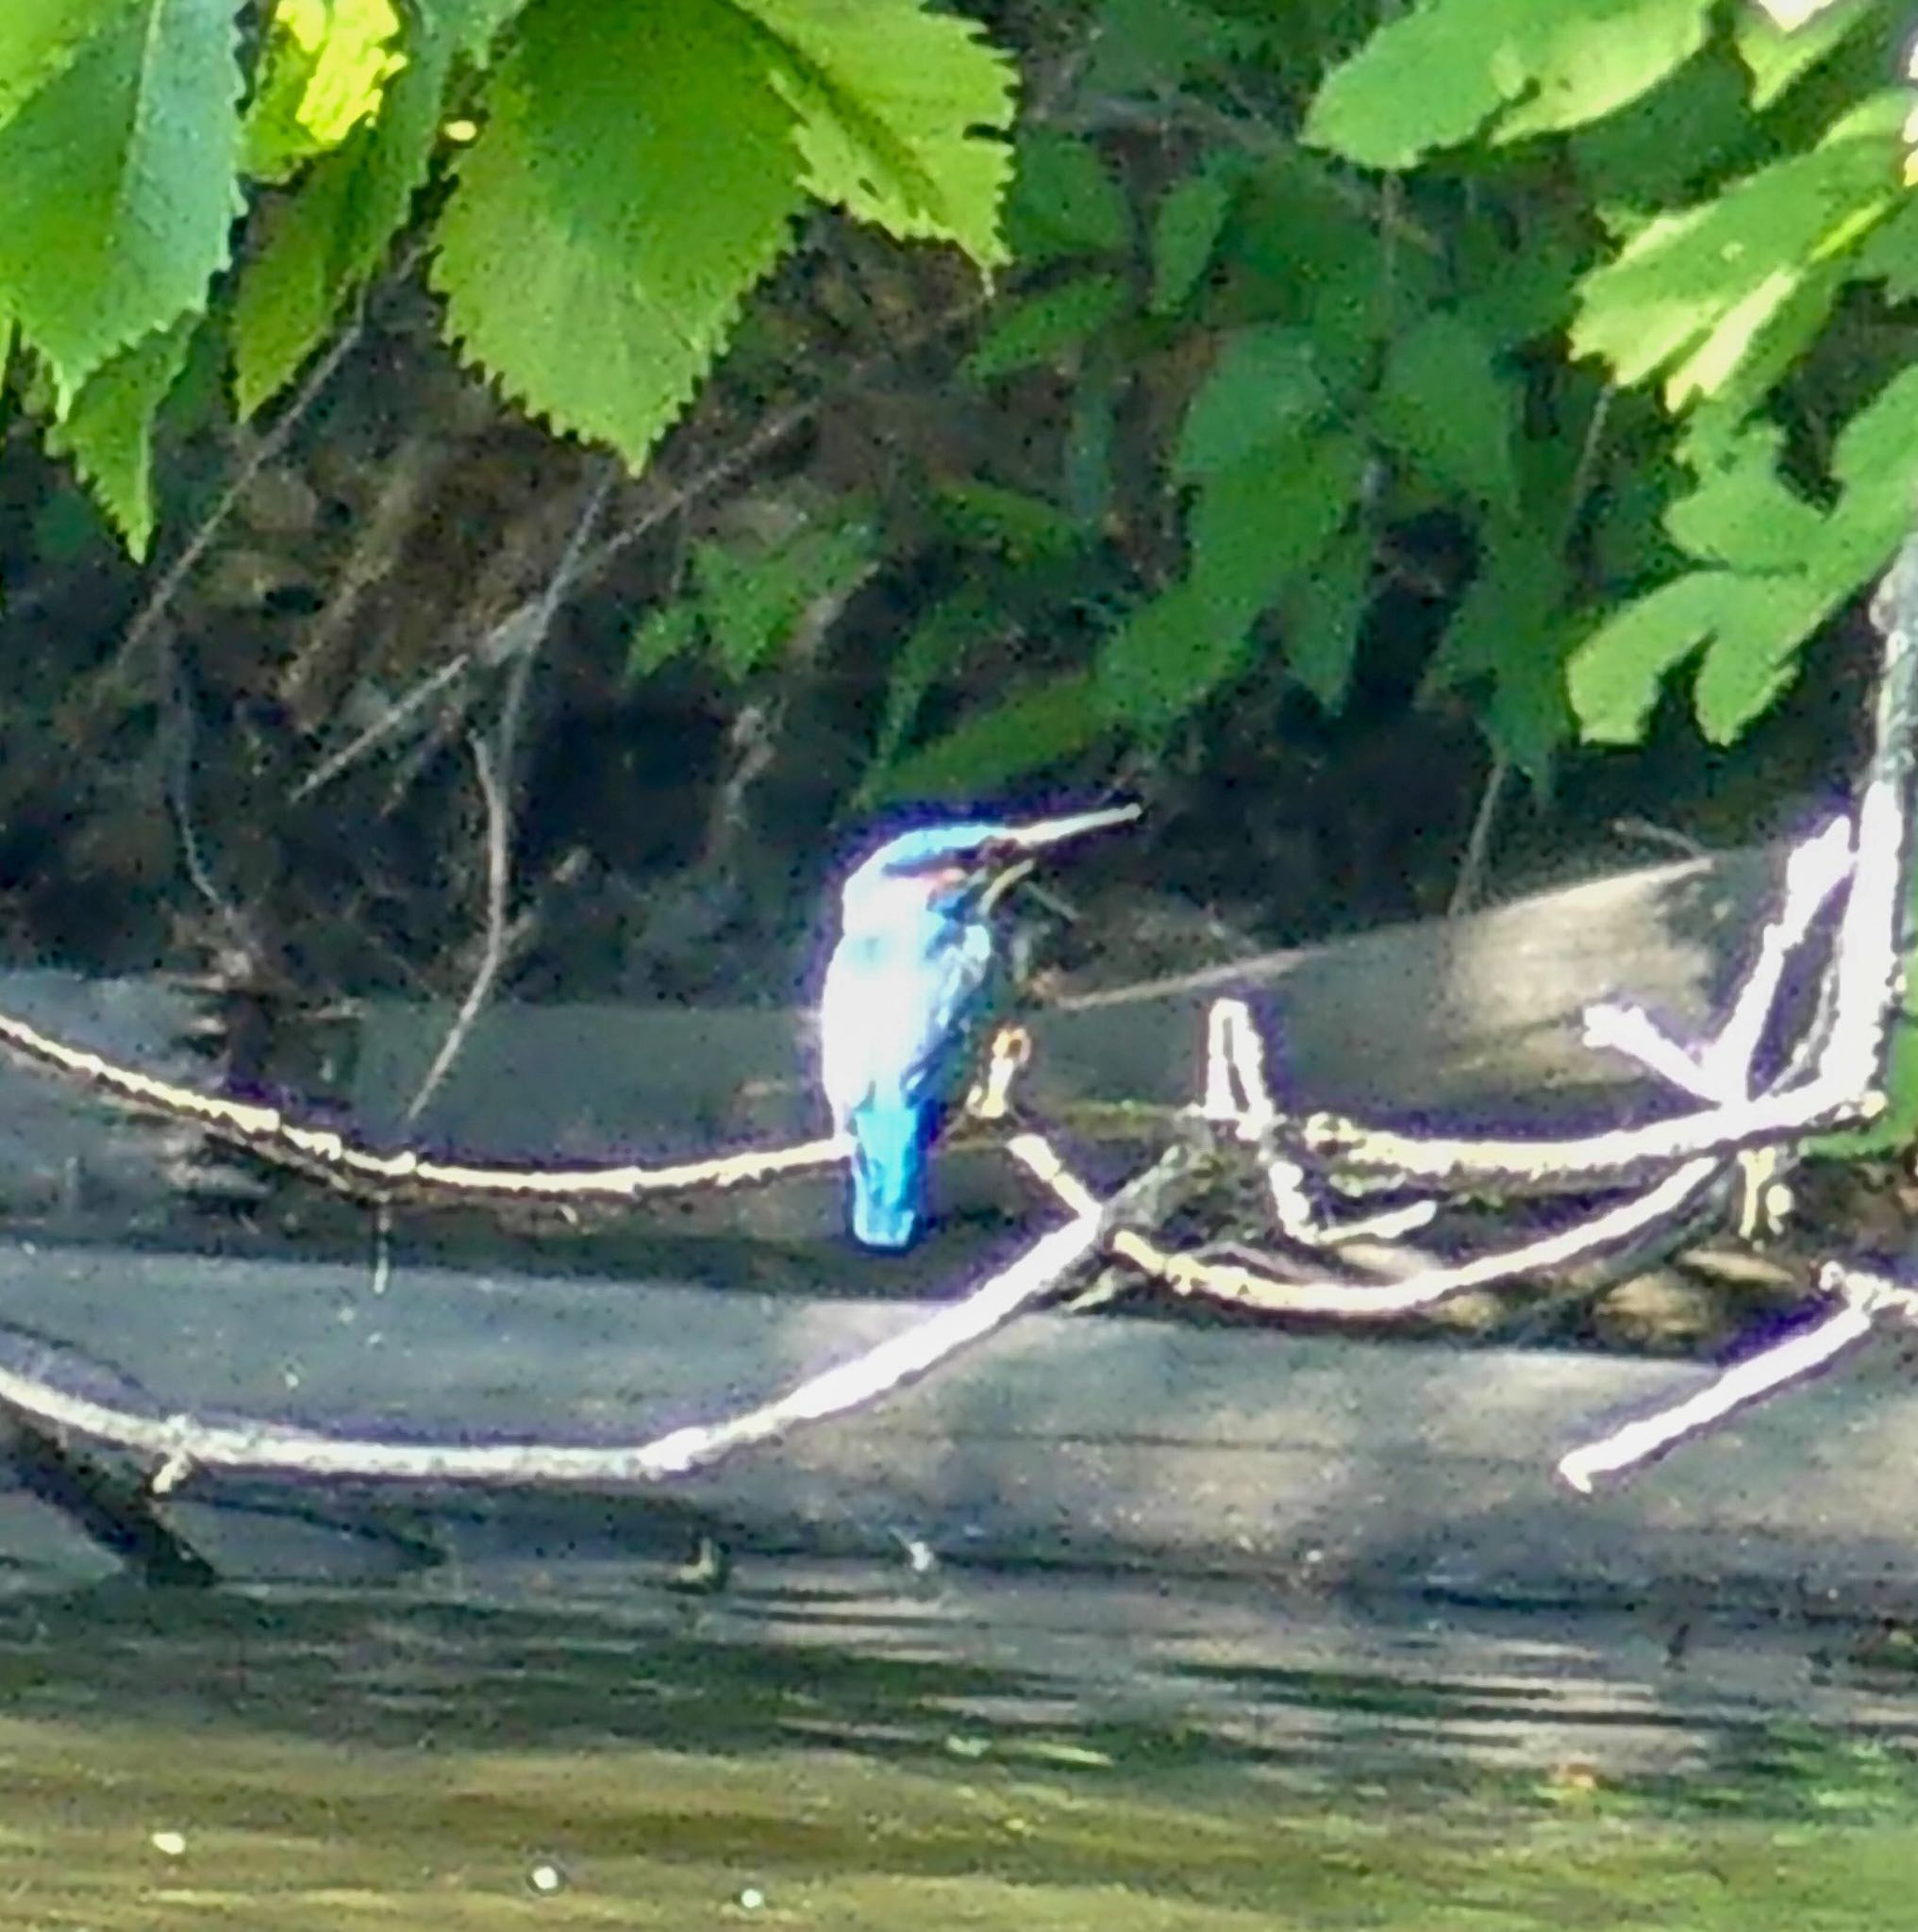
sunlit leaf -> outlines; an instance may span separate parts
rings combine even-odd
[[[277,0],[268,35],[264,72],[243,125],[242,167],[254,179],[283,182],[310,158],[337,148],[356,128],[377,115],[387,84],[406,60],[396,46],[402,25],[391,0]]]
[[[1492,139],[1503,142],[1575,127],[1601,119],[1649,92],[1703,47],[1715,0],[1613,0],[1608,5],[1570,4],[1542,8],[1528,55],[1531,86],[1526,97],[1498,116]]]
[[[794,115],[793,138],[804,162],[804,185],[811,194],[897,238],[951,241],[983,269],[1009,258],[999,227],[1001,204],[1011,171],[1010,130],[1016,73],[1009,58],[989,44],[977,22],[910,0],[857,0],[857,4],[821,4],[821,0],[729,0],[763,29],[758,42],[776,86]],[[630,77],[651,93],[655,76],[640,68]],[[709,138],[686,153],[709,155],[718,142]],[[730,116],[722,108],[711,126],[731,132]],[[693,178],[683,160],[677,177]]]
[[[783,252],[802,202],[792,110],[771,84],[761,35],[732,10],[699,0],[649,0],[642,7],[606,7],[597,0],[546,0],[529,10],[487,87],[487,121],[459,164],[455,192],[442,218],[431,279],[447,299],[450,332],[508,391],[561,429],[606,440],[636,465],[682,409],[727,340],[745,296]]]
[[[1616,610],[1579,642],[1567,660],[1567,691],[1572,708],[1587,741],[1628,745],[1642,739],[1666,676],[1699,650],[1711,635],[1739,579],[1729,571],[1698,571],[1670,581]]]
[[[7,184],[8,221],[0,225],[0,302],[51,369],[62,414],[91,375],[115,354],[204,306],[210,278],[228,259],[229,230],[240,205],[237,182],[238,102],[242,85],[232,0],[132,0],[109,8],[83,1],[75,15],[92,28],[82,42],[62,41],[50,32],[44,0],[6,0],[6,9],[25,6],[0,36],[0,51],[34,62],[31,80],[6,79],[12,108],[0,123],[0,180]]]
[[[1818,148],[1762,168],[1706,205],[1650,222],[1611,262],[1584,279],[1572,335],[1575,353],[1602,355],[1622,382],[1633,383],[1710,343],[1711,358],[1687,372],[1687,390],[1723,381],[1760,327],[1819,263],[1834,253],[1852,250],[1896,202],[1896,184],[1885,159],[1903,112],[1902,95],[1883,95],[1845,120]]]
[[[1391,19],[1325,79],[1308,113],[1302,138],[1363,165],[1383,169],[1407,169],[1427,152],[1469,141],[1498,109],[1522,96],[1531,81],[1527,55],[1541,22],[1557,10],[1529,0],[1426,0]]]
[[[1760,573],[1795,570],[1823,533],[1825,515],[1784,483],[1776,467],[1783,432],[1767,425],[1750,428],[1692,492],[1671,505],[1664,519],[1671,535],[1696,559]]]
[[[1732,40],[1751,79],[1750,103],[1755,109],[1764,110],[1854,32],[1882,16],[1874,0],[1839,0],[1822,7],[1813,17],[1786,28],[1755,5],[1738,8],[1732,17]]]
[[[121,533],[135,559],[144,558],[155,521],[150,481],[154,422],[184,366],[197,319],[189,315],[115,357],[89,378],[63,419],[48,427],[47,443],[52,454],[68,455]]]
[[[278,392],[325,338],[344,304],[375,275],[427,174],[441,119],[447,76],[457,47],[468,37],[478,0],[441,0],[422,12],[405,45],[405,64],[387,85],[374,120],[355,129],[340,148],[314,160],[295,189],[266,212],[263,242],[241,269],[232,323],[235,398],[241,415],[247,418]]]

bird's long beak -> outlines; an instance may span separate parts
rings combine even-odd
[[[993,844],[1016,847],[1022,851],[1035,851],[1093,832],[1136,821],[1142,815],[1142,807],[1136,803],[1038,821],[1027,824],[1005,827],[994,835]]]

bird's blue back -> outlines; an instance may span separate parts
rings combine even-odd
[[[976,849],[990,827],[947,826],[904,835],[852,874],[843,892],[845,929],[829,963],[821,1000],[822,1073],[837,1128],[853,1139],[853,1233],[863,1244],[890,1250],[909,1246],[924,1222],[930,1149],[957,1095],[991,1001],[995,977],[993,935],[985,918],[909,868],[944,853]]]

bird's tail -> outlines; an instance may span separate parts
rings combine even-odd
[[[925,1217],[929,1147],[937,1129],[937,1116],[925,1106],[896,1105],[858,1108],[851,1122],[856,1145],[852,1162],[852,1234],[868,1248],[896,1251],[909,1247],[918,1235]]]

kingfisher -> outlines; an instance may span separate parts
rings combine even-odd
[[[855,1240],[874,1249],[899,1251],[912,1244],[924,1222],[930,1149],[961,1086],[1000,978],[998,934],[992,916],[1007,892],[1034,868],[1033,853],[1135,819],[1142,808],[1126,805],[1024,824],[978,821],[923,826],[895,836],[858,865],[841,890],[841,932],[825,974],[819,1009],[822,1082],[837,1132],[852,1141],[852,1227]]]

